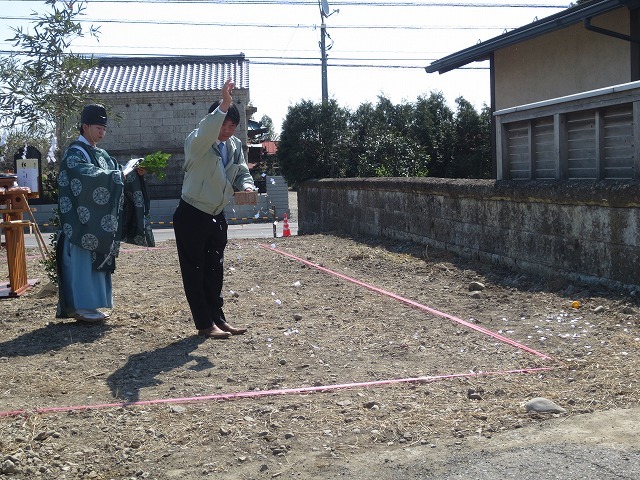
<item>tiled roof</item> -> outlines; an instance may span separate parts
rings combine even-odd
[[[258,135],[268,132],[268,128],[263,127],[261,122],[258,122],[254,120],[247,120],[247,133],[250,138],[252,138]]]
[[[234,79],[236,89],[249,89],[249,61],[245,59],[244,54],[231,56],[187,56],[165,57],[104,57],[99,59],[99,64],[86,72],[86,82],[99,93],[144,92],[164,92],[187,91],[220,90],[228,78]]]

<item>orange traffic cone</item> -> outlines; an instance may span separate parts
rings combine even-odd
[[[291,236],[290,228],[289,227],[288,218],[286,213],[284,213],[283,220],[283,237],[287,237]]]

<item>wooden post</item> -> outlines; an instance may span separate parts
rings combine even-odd
[[[596,109],[594,122],[595,136],[595,160],[596,180],[601,180],[606,177],[605,162],[605,128],[603,114],[601,109]]]
[[[640,180],[640,101],[633,101],[633,133],[634,147],[633,178],[636,180]]]
[[[497,180],[504,180],[509,178],[508,167],[508,160],[506,135],[505,126],[502,122],[502,118],[499,116],[495,117],[496,131],[496,152]]]
[[[568,151],[566,125],[566,116],[563,114],[554,114],[554,149],[556,169],[555,179],[566,179],[568,176]]]
[[[536,161],[535,142],[535,133],[534,129],[533,120],[530,119],[527,124],[528,138],[528,159],[529,157],[528,166],[528,179],[530,180],[535,178],[535,174],[536,170],[535,165]]]
[[[27,275],[24,236],[24,222],[20,220],[3,222],[6,242],[10,290],[9,296],[16,296],[20,294],[29,287]]]

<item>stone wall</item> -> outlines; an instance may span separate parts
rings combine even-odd
[[[412,179],[386,178],[330,179],[305,182],[298,191],[298,234],[307,234],[331,231],[406,240],[455,252],[463,256],[541,276],[561,276],[571,280],[614,287],[640,287],[640,182],[534,181],[458,180],[428,178]]]

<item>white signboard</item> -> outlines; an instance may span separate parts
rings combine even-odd
[[[35,193],[39,193],[39,164],[38,159],[18,159],[16,162],[16,173],[18,177],[17,180],[19,186],[30,188],[31,192]]]

